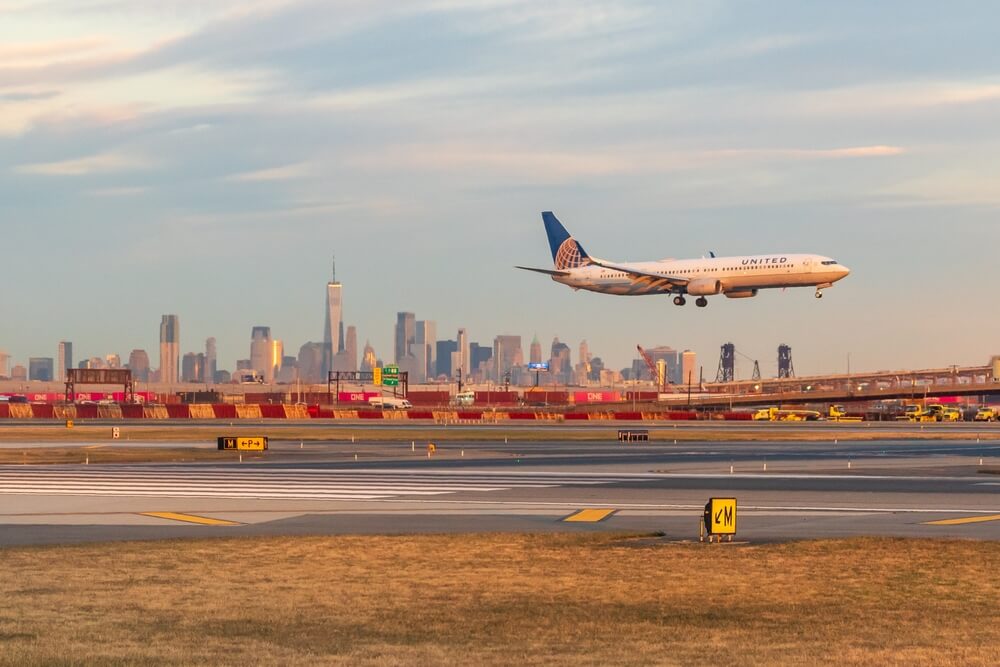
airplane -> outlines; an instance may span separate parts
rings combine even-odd
[[[679,307],[686,304],[685,295],[697,297],[695,304],[699,307],[708,306],[707,296],[721,294],[729,298],[747,298],[756,296],[761,289],[815,286],[815,298],[822,298],[822,291],[848,275],[851,271],[832,258],[810,254],[782,254],[724,257],[716,257],[714,251],[709,258],[693,259],[668,259],[644,262],[611,262],[589,255],[578,241],[573,238],[551,211],[545,211],[542,216],[554,263],[554,270],[520,266],[516,268],[549,275],[552,280],[573,288],[614,295],[675,295],[672,302]]]

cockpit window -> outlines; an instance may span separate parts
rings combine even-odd
[[[833,265],[837,264],[837,260],[826,260],[821,262],[822,265]]]

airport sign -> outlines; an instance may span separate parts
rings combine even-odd
[[[390,366],[386,366],[382,368],[382,384],[385,386],[398,386],[399,382],[399,370],[398,366],[392,365]]]
[[[217,438],[217,450],[260,451],[268,450],[268,437],[241,437],[221,436]]]
[[[705,506],[704,515],[704,522],[706,531],[709,535],[736,534],[737,499],[733,498],[711,498]]]

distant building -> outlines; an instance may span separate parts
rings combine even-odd
[[[188,383],[199,383],[203,381],[205,357],[203,353],[187,353],[182,357],[181,381]]]
[[[495,379],[495,370],[492,362],[493,356],[493,348],[489,346],[484,346],[472,341],[468,346],[469,372],[467,376],[468,380],[481,382],[490,379]]]
[[[122,367],[120,355],[113,353],[105,356],[105,363],[107,368],[118,369]]]
[[[216,337],[208,337],[205,343],[205,356],[204,381],[208,383],[214,383],[217,370],[217,360]]]
[[[516,367],[523,366],[523,354],[520,335],[498,335],[494,340],[493,360],[494,366],[494,379],[498,382],[503,382],[510,372]]]
[[[296,357],[288,356],[284,356],[281,361],[280,371],[276,375],[276,379],[278,383],[287,384],[292,384],[299,380],[298,366]]]
[[[449,378],[453,378],[452,355],[458,351],[457,341],[453,340],[436,341],[435,359],[436,357],[435,371],[435,375],[439,377],[442,376]]]
[[[298,358],[298,373],[300,381],[308,383],[315,383],[326,382],[326,377],[324,374],[323,368],[326,343],[312,342],[307,342],[300,347]]]
[[[72,342],[66,341],[61,341],[58,346],[56,373],[58,381],[66,381],[66,370],[73,368],[73,346]],[[2,369],[0,369],[0,374],[3,374]]]
[[[416,323],[414,313],[404,312],[399,312],[397,315],[397,320],[394,331],[394,360],[398,365],[411,355],[411,349],[416,340]]]
[[[19,364],[12,367],[10,372],[10,376],[12,380],[17,381],[26,381],[28,378],[28,370],[22,365]]]
[[[53,358],[47,357],[34,357],[29,358],[28,373],[28,380],[49,382],[54,380],[54,362]]]
[[[148,354],[144,349],[134,349],[130,352],[128,365],[132,372],[133,380],[141,382],[150,382],[150,364]]]
[[[550,368],[549,372],[551,377],[554,382],[562,384],[569,384],[573,374],[572,369],[570,348],[566,344],[559,341],[558,337],[555,337],[551,345]]]
[[[214,380],[215,384],[227,384],[231,382],[231,375],[229,371],[223,370],[216,370],[214,376]]]
[[[327,372],[333,369],[335,355],[340,351],[342,344],[341,338],[342,322],[342,286],[336,279],[336,267],[333,261],[331,281],[326,285],[326,303],[324,317],[324,333],[321,366],[318,376],[322,376],[325,380]]]
[[[253,326],[252,331],[250,349],[250,370],[257,371],[264,382],[269,384],[273,382],[274,374],[272,343],[270,327],[264,326]]]
[[[699,383],[700,379],[698,370],[696,352],[689,350],[685,350],[681,355],[681,380],[680,384],[685,385]]]
[[[412,381],[419,383],[435,376],[436,338],[436,324],[432,321],[417,321],[415,331],[415,342],[411,351],[416,360],[417,378]]]
[[[276,339],[271,341],[271,352],[270,356],[271,370],[271,381],[275,381],[282,367],[282,365],[284,354],[283,341]]]
[[[159,382],[167,384],[177,383],[179,375],[180,354],[179,325],[179,317],[175,315],[162,315],[160,330],[160,355]]]
[[[10,377],[9,367],[10,359],[10,355],[4,351],[0,350],[0,378],[6,378]]]
[[[361,360],[360,369],[363,372],[370,372],[379,365],[375,352],[369,341],[366,340]]]
[[[529,363],[540,363],[543,361],[542,356],[542,347],[536,333],[530,345],[529,358]]]

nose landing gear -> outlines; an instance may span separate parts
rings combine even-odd
[[[703,297],[699,297],[695,302],[696,306],[702,308],[706,307],[708,304],[707,298]]]
[[[686,299],[682,296],[678,295],[673,298],[673,303],[678,306],[682,306],[686,304]]]
[[[815,293],[815,298],[819,299],[823,297],[823,294],[821,289],[817,288],[816,292]]]

